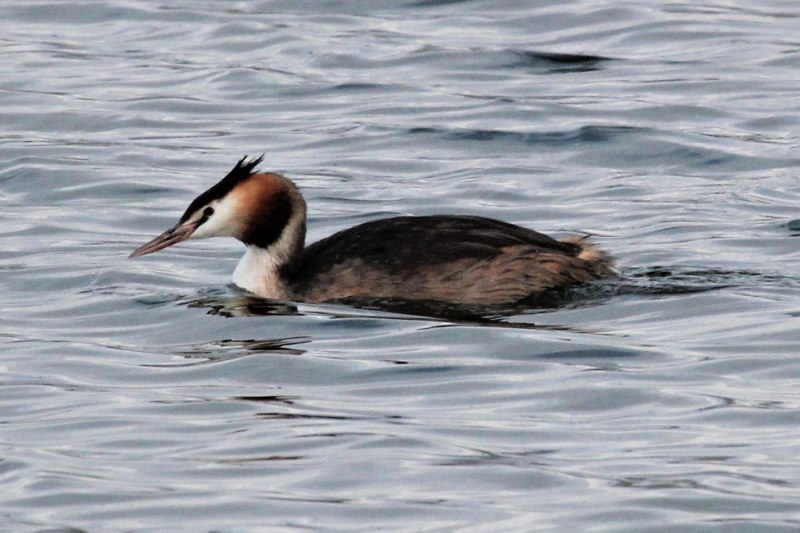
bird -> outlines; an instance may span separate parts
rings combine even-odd
[[[340,231],[306,247],[307,206],[299,188],[289,179],[278,173],[257,171],[264,156],[248,159],[246,155],[217,183],[194,199],[174,226],[132,252],[130,258],[147,255],[186,240],[216,237],[233,237],[246,245],[246,252],[233,272],[233,284],[263,298],[315,303],[354,300],[421,301],[490,306],[522,302],[554,289],[560,289],[611,276],[616,273],[612,257],[589,242],[587,236],[573,236],[560,240],[521,226],[481,216],[461,215],[400,216],[371,221]]]

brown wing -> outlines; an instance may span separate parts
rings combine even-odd
[[[298,295],[309,301],[321,301],[353,297],[381,297],[397,299],[422,299],[469,303],[496,303],[516,301],[534,293],[554,287],[579,282],[586,268],[578,257],[582,247],[579,243],[560,242],[538,232],[496,220],[466,216],[431,216],[427,217],[399,217],[366,223],[333,235],[310,246],[292,279]]]

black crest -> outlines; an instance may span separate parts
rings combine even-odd
[[[219,182],[206,191],[199,195],[189,206],[184,213],[180,220],[181,223],[186,221],[194,212],[214,200],[220,199],[227,195],[234,187],[255,173],[255,168],[262,162],[264,155],[252,158],[248,161],[246,156],[239,160],[232,170]]]

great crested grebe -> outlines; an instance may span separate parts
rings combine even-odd
[[[233,283],[261,297],[313,302],[352,299],[427,300],[453,303],[494,305],[518,302],[548,290],[582,283],[615,274],[610,256],[589,244],[584,237],[572,237],[559,241],[538,232],[501,221],[475,216],[444,215],[395,217],[369,222],[338,232],[305,248],[306,204],[296,184],[279,174],[258,172],[254,169],[263,159],[245,157],[218,183],[192,201],[176,225],[133,252],[130,257],[146,255],[185,240],[223,236],[234,237],[246,245],[248,249],[233,273]]]

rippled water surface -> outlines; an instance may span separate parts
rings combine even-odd
[[[501,531],[797,531],[800,527],[800,184],[800,4],[788,1],[624,2],[129,2],[3,2],[0,10],[0,531]],[[136,261],[125,258],[134,248],[172,224],[195,195],[217,181],[243,154],[265,153],[265,167],[295,178],[309,200],[311,241],[363,221],[396,214],[468,213],[495,217],[553,234],[587,233],[619,259],[620,278],[587,287],[545,307],[485,313],[406,306],[365,308],[266,301],[251,297],[228,284],[243,247],[233,240],[196,241]]]

